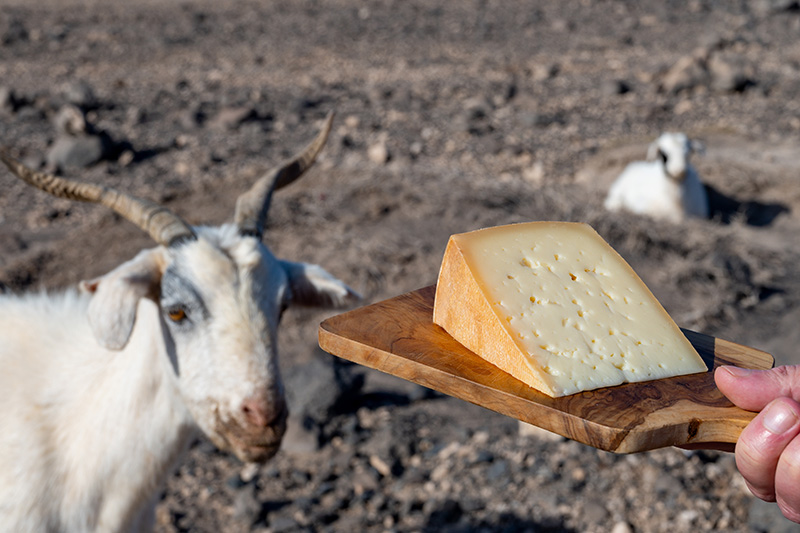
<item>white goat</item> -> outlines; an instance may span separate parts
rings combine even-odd
[[[654,218],[677,222],[689,217],[709,218],[709,208],[707,194],[696,170],[689,161],[690,154],[700,147],[699,143],[690,141],[684,133],[663,133],[648,149],[647,161],[641,161],[630,163],[612,185],[604,202],[606,208],[613,211],[626,210],[634,213],[648,215]]]
[[[152,526],[156,492],[198,428],[220,448],[231,451],[243,461],[265,462],[277,452],[286,427],[287,409],[276,356],[276,333],[281,314],[287,305],[339,306],[354,301],[359,295],[318,266],[279,260],[260,242],[272,191],[293,182],[310,167],[324,144],[332,122],[330,115],[322,132],[302,153],[264,176],[236,202],[235,223],[214,227],[191,227],[163,207],[99,186],[74,182],[30,170],[4,153],[0,158],[17,177],[55,196],[104,204],[146,230],[160,246],[144,251],[104,276],[62,293],[0,297],[0,532],[148,531]]]

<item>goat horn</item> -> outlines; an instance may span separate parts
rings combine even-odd
[[[30,185],[56,197],[85,202],[102,204],[132,222],[145,231],[159,244],[167,246],[174,245],[183,240],[197,238],[189,225],[166,208],[152,202],[124,194],[112,188],[86,183],[77,182],[57,177],[51,174],[34,171],[8,155],[5,151],[0,151],[0,159],[14,175]]]
[[[293,182],[312,166],[328,137],[332,124],[334,113],[330,112],[327,116],[322,129],[315,139],[310,143],[299,153],[279,166],[269,171],[254,184],[249,191],[243,194],[237,199],[235,213],[235,222],[241,234],[255,236],[261,238],[273,192],[286,186]]]

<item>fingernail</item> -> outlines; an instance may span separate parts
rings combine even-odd
[[[753,372],[753,370],[734,366],[726,366],[721,368],[725,370],[730,374],[735,377],[745,377],[751,375]]]
[[[763,419],[763,424],[766,429],[776,435],[781,435],[791,429],[798,421],[798,415],[789,407],[782,403],[773,403],[768,406]]]

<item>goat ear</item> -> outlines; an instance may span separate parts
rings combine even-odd
[[[362,296],[326,271],[321,267],[315,264],[292,262],[280,260],[280,263],[287,275],[290,290],[287,304],[292,305],[322,307],[343,307],[360,300]]]
[[[135,258],[119,266],[107,274],[95,279],[81,282],[81,289],[92,294],[88,310],[88,320],[94,335],[101,345],[112,350],[121,350],[127,344],[134,325],[138,303],[142,297],[156,298],[161,278],[166,265],[164,248],[141,251]]]

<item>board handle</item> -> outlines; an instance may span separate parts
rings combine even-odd
[[[684,450],[713,450],[733,453],[737,442],[742,432],[758,413],[735,407],[725,408],[728,413],[728,418],[700,422],[694,421],[690,423],[689,432],[690,436],[694,433],[700,441],[692,439],[686,444],[675,445]],[[694,424],[698,424],[695,428],[691,428]]]

